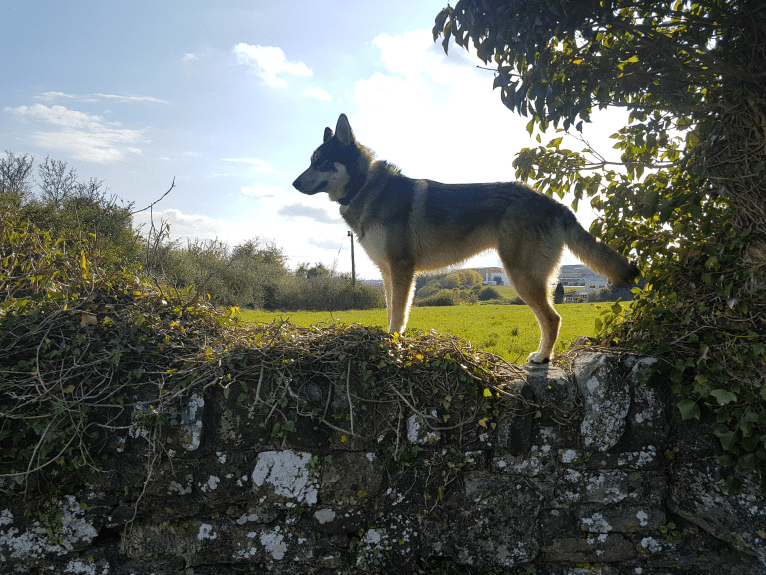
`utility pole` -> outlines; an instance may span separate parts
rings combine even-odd
[[[351,251],[352,273],[352,287],[355,287],[356,280],[355,279],[355,270],[354,247],[354,237],[352,232],[348,230],[348,236],[350,239]]]

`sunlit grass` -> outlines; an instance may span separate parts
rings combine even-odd
[[[517,305],[465,305],[446,307],[412,307],[405,335],[418,331],[428,331],[433,329],[440,333],[453,333],[469,341],[476,347],[499,355],[510,362],[524,363],[528,354],[536,350],[539,343],[540,331],[532,312],[527,306]],[[267,322],[285,320],[304,326],[321,326],[339,322],[347,324],[358,323],[367,326],[388,327],[385,309],[370,310],[354,310],[342,312],[290,312],[247,310],[241,312],[241,320],[251,322]],[[591,336],[595,335],[594,319],[610,304],[561,304],[554,306],[562,318],[562,325],[555,353],[565,350],[574,339],[580,335]]]

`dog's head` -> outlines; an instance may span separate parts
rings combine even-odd
[[[355,170],[355,162],[354,157],[358,155],[355,137],[345,114],[341,114],[336,125],[335,134],[328,126],[324,131],[324,143],[316,149],[311,158],[310,167],[305,171],[293,182],[293,186],[299,191],[305,194],[312,195],[321,192],[327,192],[333,201],[340,201],[345,197],[347,184],[351,181],[352,177],[350,173]]]

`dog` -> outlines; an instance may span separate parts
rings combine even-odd
[[[292,184],[297,190],[309,196],[323,192],[340,205],[340,212],[369,256],[381,271],[384,283],[389,333],[402,333],[407,323],[416,272],[440,269],[456,264],[489,249],[496,250],[517,293],[533,311],[541,329],[541,339],[538,349],[527,357],[528,362],[542,363],[550,360],[562,320],[551,304],[551,289],[565,245],[588,266],[615,282],[629,282],[639,275],[636,265],[610,247],[596,239],[581,226],[570,209],[522,183],[445,184],[434,181],[407,178],[393,165],[377,159],[371,150],[358,143],[346,115],[340,114],[334,133],[329,127],[325,129],[323,142],[313,153],[309,167]]]

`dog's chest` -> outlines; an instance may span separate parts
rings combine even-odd
[[[363,235],[358,232],[359,241],[367,254],[374,262],[379,263],[386,260],[387,248],[386,250],[387,237],[385,228],[380,224],[375,224],[365,227]]]

